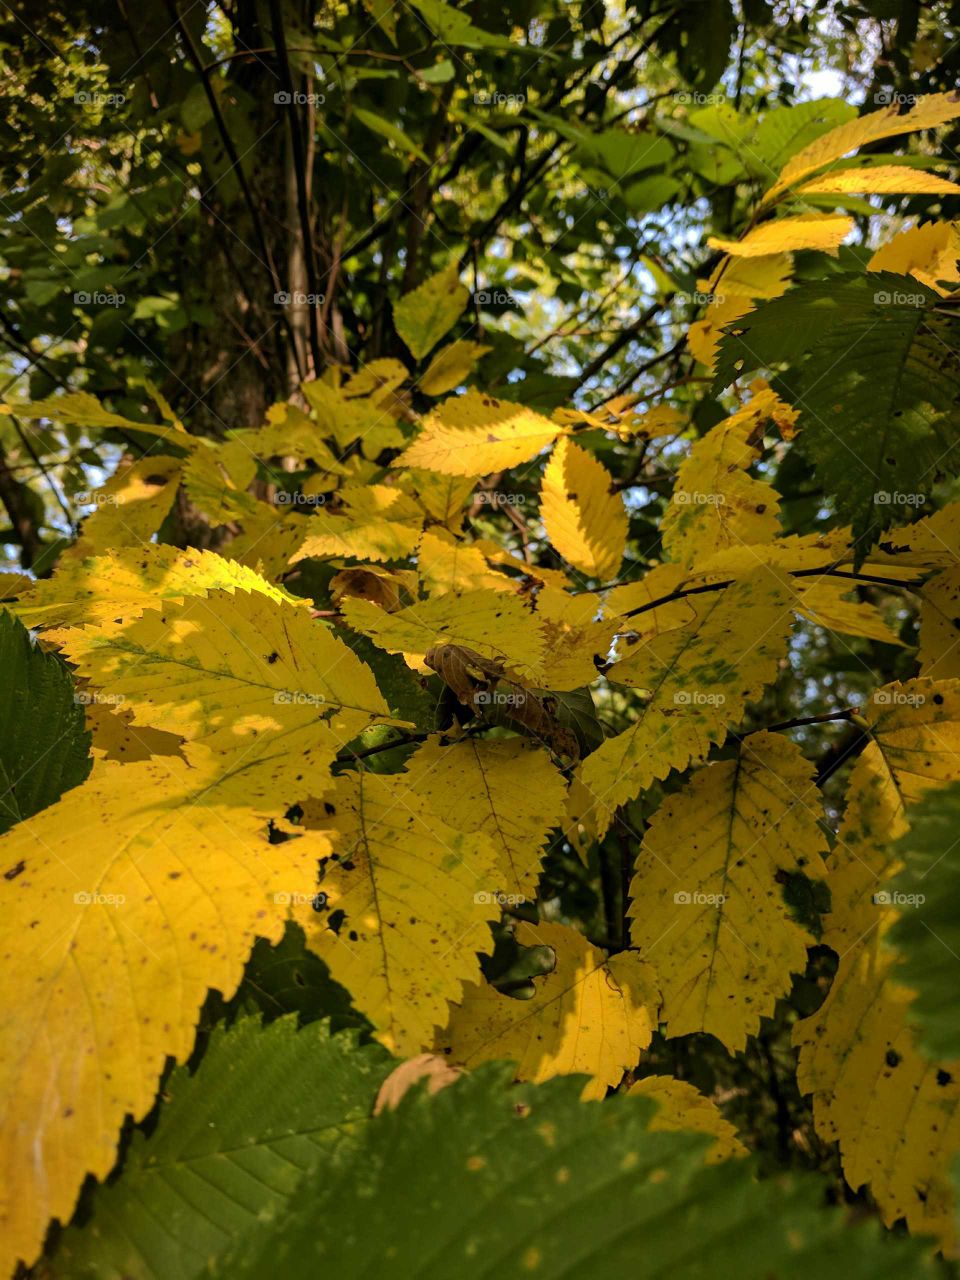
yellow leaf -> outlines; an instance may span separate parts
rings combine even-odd
[[[331,579],[329,589],[332,602],[339,607],[345,599],[360,598],[371,600],[382,608],[391,611],[400,607],[403,595],[417,597],[417,576],[415,571],[409,570],[392,571],[378,566],[371,566],[343,569]]]
[[[84,560],[62,559],[52,577],[38,582],[30,595],[11,608],[27,627],[72,626],[138,617],[146,610],[162,608],[166,602],[204,594],[213,589],[233,590],[240,588],[303,608],[311,605],[309,599],[296,597],[271,584],[250,569],[210,552],[146,543],[132,554],[96,556]]]
[[[766,420],[778,414],[797,416],[770,389],[760,389],[746,406],[713,428],[693,445],[690,456],[679,467],[671,503],[662,520],[663,543],[671,558],[693,567],[700,559],[729,547],[771,542],[780,531],[778,493],[767,483],[749,476],[748,469],[762,452],[761,428]]]
[[[888,1227],[904,1218],[911,1233],[934,1236],[948,1253],[955,1248],[957,1233],[951,1170],[960,1147],[960,1062],[932,1062],[920,1056],[907,1020],[911,994],[889,978],[894,955],[877,951],[874,939],[868,939],[842,957],[829,995],[817,1013],[795,1025],[794,1042],[799,1049],[798,1082],[803,1093],[812,1093],[815,1128],[825,1142],[839,1141],[845,1179],[853,1189],[868,1186]]]
[[[908,526],[888,530],[879,545],[879,550],[895,558],[899,564],[919,568],[945,568],[960,565],[960,502],[953,502]]]
[[[612,478],[600,462],[567,438],[557,444],[544,472],[540,498],[540,512],[546,530],[555,551],[585,575],[605,581],[616,576],[624,553],[628,529],[628,520],[621,495],[612,492]]]
[[[184,485],[189,499],[214,527],[254,513],[258,505],[257,499],[247,491],[257,473],[257,459],[243,439],[235,439],[208,449],[197,450],[187,461],[184,468]]]
[[[341,491],[342,513],[322,511],[300,524],[308,535],[290,561],[294,564],[305,558],[347,557],[380,561],[400,560],[412,554],[419,540],[424,514],[413,500],[398,488],[385,485],[349,485]]]
[[[501,994],[484,981],[469,985],[440,1040],[450,1062],[470,1067],[489,1060],[508,1059],[517,1063],[517,1078],[538,1083],[558,1075],[585,1073],[592,1078],[583,1093],[583,1098],[603,1098],[607,1088],[619,1084],[625,1070],[634,1067],[653,1037],[659,1000],[653,971],[628,950],[607,958],[578,931],[559,924],[520,922],[515,938],[522,946],[547,946],[555,953],[555,965],[547,975],[534,980],[535,994],[525,1001]]]
[[[890,165],[848,169],[826,175],[804,185],[796,191],[798,195],[843,194],[859,194],[863,195],[892,193],[917,194],[960,194],[960,186],[930,173],[904,166]]]
[[[950,1169],[960,1147],[960,1063],[935,1063],[920,1057],[909,1022],[910,994],[889,977],[897,956],[883,941],[898,912],[884,887],[901,865],[890,845],[908,829],[907,808],[932,788],[960,778],[960,681],[919,679],[878,689],[862,713],[870,738],[850,777],[844,816],[830,862],[831,911],[825,917],[822,941],[841,956],[830,994],[817,1013],[795,1025],[794,1042],[800,1050],[798,1078],[802,1090],[813,1094],[815,1127],[825,1141],[839,1141],[845,1177],[853,1188],[868,1184],[888,1225],[903,1217],[912,1232],[933,1234],[950,1250],[956,1237]]]
[[[345,392],[324,379],[301,383],[301,390],[323,435],[333,437],[342,450],[355,441],[364,439],[384,425],[394,427],[392,413],[364,397],[348,397]]]
[[[548,584],[537,591],[536,616],[542,625],[546,643],[543,668],[543,687],[556,691],[569,691],[591,684],[597,677],[597,661],[606,662],[616,632],[623,627],[617,617],[599,617],[602,607],[600,597],[591,592],[573,596]]]
[[[727,1159],[744,1157],[748,1151],[738,1139],[736,1129],[722,1114],[718,1107],[689,1083],[670,1076],[646,1076],[631,1086],[628,1092],[631,1096],[652,1097],[658,1105],[658,1112],[648,1125],[650,1132],[665,1131],[691,1131],[704,1134],[716,1139],[705,1155],[705,1163],[709,1165],[720,1163]]]
[[[239,521],[240,532],[220,545],[219,550],[222,557],[254,570],[258,575],[271,582],[276,582],[290,572],[290,559],[303,541],[303,521],[297,516],[280,513],[277,508],[258,502],[256,511]]]
[[[380,647],[391,653],[403,653],[410,665],[423,670],[423,659],[428,650],[439,645],[459,645],[500,663],[528,683],[538,683],[541,675],[545,640],[542,630],[528,606],[518,598],[489,590],[481,589],[437,596],[388,614],[366,600],[349,600],[344,603],[343,616],[348,625],[368,636]]]
[[[394,390],[404,382],[410,374],[407,368],[398,360],[391,358],[380,358],[363,365],[349,380],[342,389],[344,397],[367,396],[380,397]]]
[[[953,567],[939,573],[924,584],[920,604],[919,648],[918,658],[922,675],[938,679],[960,678],[960,567]]]
[[[474,545],[460,541],[447,530],[429,530],[424,533],[417,551],[417,563],[421,579],[428,594],[432,595],[483,588],[499,592],[514,593],[517,585],[508,577],[491,569],[481,551]]]
[[[180,475],[181,461],[172,457],[148,456],[132,464],[122,459],[115,473],[103,487],[84,497],[95,505],[95,510],[82,523],[79,540],[66,551],[66,558],[80,558],[97,554],[115,547],[139,547],[150,540],[160,527],[173,505]]]
[[[852,568],[852,553],[849,542],[849,530],[837,529],[826,535],[789,536],[767,544],[730,546],[712,555],[704,555],[682,584],[688,588],[752,572],[759,563],[771,564],[788,573],[822,566],[826,568],[845,561]],[[821,576],[790,576],[788,580],[796,614],[812,623],[845,634],[863,636],[891,644],[903,643],[887,624],[875,604],[845,597],[855,589],[855,583],[825,574]],[[866,573],[875,567],[878,572],[890,574],[890,567],[867,564],[862,567]],[[655,612],[663,613],[669,608],[675,618],[679,605],[663,606]],[[618,607],[632,607],[626,595]],[[637,621],[644,622],[651,614],[645,614]]]
[[[930,222],[903,231],[874,253],[868,264],[868,270],[877,272],[884,271],[904,275],[913,275],[931,288],[937,288],[936,281],[957,282],[960,278],[958,259],[960,255],[960,236],[956,222]]]
[[[471,387],[463,396],[451,398],[431,411],[424,421],[421,432],[396,462],[396,466],[423,468],[450,475],[471,476],[507,469],[530,460],[566,430],[527,407],[501,400]]]
[[[612,615],[621,617],[640,608],[643,612],[622,622],[621,631],[627,626],[640,637],[652,636],[682,626],[696,617],[686,599],[668,600],[670,596],[685,585],[691,576],[687,569],[677,564],[661,563],[647,572],[641,580],[613,588],[604,595],[606,610]],[[717,579],[733,575],[718,574]],[[704,582],[710,580],[704,575]]]
[[[448,267],[430,277],[417,288],[401,297],[393,306],[393,315],[396,331],[417,361],[425,356],[454,325],[462,314],[469,299],[469,291],[459,281],[459,269],[456,262],[452,262]]]
[[[741,718],[745,704],[756,697],[775,675],[786,648],[791,625],[790,587],[781,572],[764,565],[724,589],[685,599],[690,622],[645,641],[639,640],[631,654],[608,671],[610,680],[645,690],[646,699],[630,728],[601,744],[580,766],[580,779],[596,798],[596,825],[601,835],[608,829],[615,809],[673,770],[705,757],[711,746],[724,740],[728,726]]]
[[[334,455],[324,440],[320,429],[298,406],[282,401],[270,407],[267,412],[267,424],[259,429],[231,433],[231,439],[242,441],[256,458],[261,460],[274,457],[291,457],[303,465],[309,462],[320,471],[338,475],[345,474],[346,468]]]
[[[564,593],[574,589],[575,585],[565,572],[526,562],[517,553],[505,548],[492,539],[478,538],[472,544],[479,548],[490,563],[501,566],[511,573],[519,575],[514,581],[522,584],[525,590],[541,584],[549,585]]]
[[[686,424],[686,419],[679,409],[669,404],[662,404],[640,413],[625,413],[607,430],[615,430],[622,440],[640,438],[657,439],[678,434]]]
[[[325,770],[341,747],[370,724],[390,720],[388,708],[369,669],[323,624],[312,619],[307,610],[240,589],[232,593],[218,590],[148,611],[138,620],[52,634],[81,674],[109,694],[122,696],[134,714],[134,722],[173,732],[222,752],[239,751],[262,771],[269,786],[281,787],[305,773],[306,763]]]
[[[753,310],[753,305],[749,297],[732,294],[730,296],[722,295],[712,301],[707,308],[703,319],[691,324],[688,331],[688,346],[694,358],[712,371],[716,357],[718,343],[723,332],[723,327]]]
[[[180,754],[181,740],[177,735],[154,729],[134,726],[131,710],[121,705],[117,706],[101,701],[95,693],[90,693],[85,708],[86,725],[91,732],[91,746],[93,757],[123,763],[131,763],[149,759],[154,756],[171,756]]]
[[[467,378],[481,358],[491,350],[489,346],[466,340],[459,340],[441,349],[433,358],[419,381],[420,390],[426,395],[437,396],[453,390]]]
[[[406,469],[399,474],[398,486],[422,507],[425,513],[441,524],[455,532],[462,528],[464,508],[476,488],[477,476],[447,476],[434,471],[416,469]]]
[[[728,240],[716,237],[708,237],[708,246],[737,257],[759,257],[801,250],[818,250],[835,255],[840,245],[853,228],[853,218],[828,214],[804,214],[781,218],[763,223],[754,228],[739,240]],[[723,276],[718,287],[726,282]]]
[[[478,953],[493,949],[489,923],[501,914],[490,887],[499,879],[498,858],[487,836],[447,826],[402,775],[380,776],[362,773],[342,776],[321,806],[307,806],[306,820],[335,828],[337,857],[321,861],[320,890],[325,896],[325,909],[320,915],[307,904],[298,913],[310,947],[326,961],[334,978],[350,991],[354,1004],[372,1021],[381,1042],[392,1052],[405,1057],[432,1046],[437,1027],[447,1019],[447,1002],[459,999],[463,983],[479,976]]]
[[[546,752],[522,738],[483,741],[469,739],[442,747],[434,738],[425,743],[407,763],[404,776],[409,788],[442,815],[455,796],[458,826],[487,835],[496,850],[501,872],[489,891],[534,900],[543,852],[543,844],[550,830],[560,823],[565,805],[566,783]]]
[[[286,899],[292,891],[314,892],[316,859],[330,848],[319,832],[274,844],[269,840],[268,819],[281,820],[295,793],[270,809],[257,810],[242,781],[195,757],[191,765],[171,756],[134,764],[97,763],[89,780],[47,809],[18,825],[0,840],[0,862],[5,872],[23,865],[15,875],[0,878],[3,922],[17,942],[0,962],[2,1040],[0,1091],[8,1102],[0,1128],[3,1198],[0,1207],[7,1274],[17,1257],[31,1264],[39,1253],[49,1218],[68,1222],[86,1174],[103,1179],[114,1165],[121,1126],[128,1116],[140,1121],[153,1106],[160,1076],[168,1057],[183,1062],[193,1049],[200,1009],[211,987],[231,998],[257,935],[278,942],[287,912]]]
[[[735,295],[753,299],[770,299],[783,293],[788,286],[792,269],[793,259],[790,253],[785,252],[757,257],[747,256],[727,257],[721,260],[708,279],[697,283],[701,293],[714,295],[721,302],[725,296]]]
[[[850,120],[822,135],[792,157],[783,169],[777,181],[763,199],[768,202],[790,187],[794,187],[806,176],[834,163],[850,153],[871,142],[900,135],[920,129],[934,128],[960,116],[960,94],[950,93],[924,95],[908,112],[900,114],[897,104]]]
[[[960,682],[919,678],[902,684],[895,682],[876,691],[861,712],[871,739],[854,766],[848,786],[845,814],[830,863],[831,910],[825,918],[823,941],[841,953],[888,924],[888,911],[874,897],[898,868],[889,845],[907,830],[905,806],[916,802],[929,788],[960,779]]]
[[[670,1038],[704,1031],[717,1037],[731,1051],[740,1051],[791,985],[791,975],[803,971],[814,936],[794,921],[781,887],[785,876],[799,871],[812,879],[824,879],[826,839],[817,823],[823,813],[812,781],[813,769],[794,742],[763,731],[743,740],[738,758],[713,764],[695,773],[685,788],[667,797],[649,826],[637,859],[631,890],[632,942],[655,968],[664,999],[660,1017]]]

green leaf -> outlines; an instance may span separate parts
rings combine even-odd
[[[437,727],[437,709],[439,698],[438,682],[435,677],[418,676],[407,667],[401,656],[386,653],[365,636],[344,628],[340,634],[342,639],[373,672],[378,688],[389,706],[391,716],[413,723],[418,730],[432,731]]]
[[[293,1197],[305,1174],[329,1163],[335,1149],[365,1124],[391,1060],[378,1045],[359,1046],[354,1033],[331,1034],[325,1023],[315,1022],[297,1031],[295,1017],[289,1016],[262,1027],[257,1018],[245,1018],[228,1030],[218,1026],[195,1074],[180,1066],[170,1077],[152,1133],[136,1132],[118,1178],[95,1193],[90,1221],[66,1230],[49,1266],[48,1275],[73,1280],[189,1280],[228,1247],[240,1247],[261,1218],[275,1213]]]
[[[839,519],[852,524],[859,560],[884,528],[910,519],[927,501],[938,474],[960,469],[958,443],[960,380],[960,324],[938,307],[940,297],[913,278],[881,272],[801,284],[735,321],[721,340],[717,366],[717,386],[724,386],[749,370],[791,363],[776,389],[800,410],[798,444],[814,463],[823,489],[834,498]]]
[[[856,107],[839,99],[829,98],[776,108],[766,113],[743,151],[742,157],[748,169],[765,179],[776,176],[791,156],[831,129],[855,117],[857,113]]]
[[[494,35],[473,25],[467,14],[441,0],[410,0],[413,7],[418,11],[440,41],[446,44],[469,48],[496,48],[520,50],[508,38]]]
[[[957,967],[960,954],[960,914],[956,908],[960,897],[960,784],[956,783],[929,792],[907,812],[911,829],[893,845],[897,855],[905,861],[905,868],[884,890],[900,914],[889,938],[902,957],[897,976],[917,994],[910,1013],[919,1028],[921,1044],[936,1059],[960,1058],[960,1020],[957,1015]]]
[[[368,1125],[359,1140],[305,1179],[289,1209],[265,1223],[254,1248],[244,1242],[212,1266],[210,1275],[246,1280],[281,1274],[285,1280],[376,1276],[383,1280],[490,1280],[499,1276],[587,1277],[591,1280],[623,1280],[624,1275],[689,1280],[711,1277],[868,1280],[931,1274],[922,1244],[882,1237],[876,1224],[854,1230],[840,1210],[823,1208],[824,1189],[808,1174],[755,1182],[752,1161],[742,1158],[706,1168],[703,1158],[710,1139],[689,1133],[648,1131],[657,1105],[650,1099],[617,1095],[602,1102],[581,1103],[582,1077],[558,1078],[543,1085],[508,1087],[513,1071],[491,1063],[429,1098],[417,1089]]]
[[[404,131],[387,119],[369,110],[358,108],[354,108],[353,114],[368,128],[393,143],[402,150],[428,164],[429,160],[425,153]]]
[[[423,81],[429,84],[438,84],[447,83],[455,77],[455,70],[452,62],[448,59],[444,59],[426,68],[418,69],[418,77]]]
[[[397,16],[395,4],[388,0],[364,0],[365,6],[371,14],[377,25],[386,35],[395,48],[397,44],[396,31]]]
[[[187,133],[194,133],[202,129],[213,117],[213,112],[203,83],[195,83],[185,96],[180,106],[180,118]]]
[[[7,611],[0,612],[0,668],[5,676],[0,695],[0,833],[53,803],[66,791],[84,781],[90,770],[90,734],[86,731],[83,705],[75,699],[75,688],[69,673],[58,657],[40,650],[31,640],[28,630]]]
[[[404,295],[394,304],[393,315],[397,332],[415,358],[420,360],[447,334],[462,314],[469,299],[469,292],[459,281],[458,263],[452,262],[448,267],[425,280],[419,287]]]
[[[365,1031],[370,1025],[364,1017],[352,1007],[349,993],[333,980],[324,961],[306,947],[302,928],[289,922],[281,941],[273,947],[266,939],[258,939],[245,969],[243,981],[226,1009],[262,1014],[266,1022],[289,1013],[297,1013],[301,1025],[325,1018],[334,1032],[347,1028]],[[220,999],[218,1013],[225,1007]]]

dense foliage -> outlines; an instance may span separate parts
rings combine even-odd
[[[960,787],[960,165],[960,4],[544,0],[310,5],[301,0],[143,6],[85,1],[69,8],[4,7],[0,497],[6,517],[0,644],[0,885],[5,917],[0,1055],[3,1266],[44,1277],[484,1276],[875,1277],[956,1275],[960,1089],[956,994]]]

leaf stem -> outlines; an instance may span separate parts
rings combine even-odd
[[[820,576],[842,578],[871,585],[883,585],[906,590],[914,590],[922,585],[922,580],[903,580],[877,575],[865,574],[839,569],[835,565],[788,571],[788,576],[799,578]],[[704,584],[688,588],[681,587],[664,596],[648,602],[624,613],[623,618],[633,617],[668,603],[691,596],[724,589],[734,583],[735,579],[728,579],[712,583]]]

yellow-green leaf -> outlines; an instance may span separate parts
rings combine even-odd
[[[669,773],[705,756],[712,745],[725,739],[727,727],[740,719],[747,702],[759,696],[764,686],[773,679],[786,649],[791,623],[791,590],[783,574],[770,566],[758,566],[753,572],[721,590],[684,599],[688,623],[636,643],[631,653],[609,670],[609,679],[642,690],[645,699],[629,728],[604,742],[580,767],[580,779],[593,796],[596,825],[601,834],[608,828],[614,809]]]
[[[763,731],[745,738],[736,759],[714,763],[694,774],[688,786],[668,797],[655,815],[638,854],[631,890],[632,942],[656,969],[663,996],[661,1017],[671,1038],[703,1031],[716,1036],[730,1050],[739,1051],[791,985],[791,975],[805,970],[807,950],[817,939],[793,919],[784,895],[783,882],[792,873],[823,880],[826,839],[818,824],[823,813],[812,781],[813,769],[794,742]]]
[[[425,743],[407,763],[404,777],[409,787],[442,815],[455,796],[457,821],[465,830],[482,832],[490,839],[500,859],[500,876],[490,889],[518,900],[535,898],[545,840],[551,829],[560,824],[564,809],[567,785],[546,751],[519,737],[505,740],[478,741],[471,739],[443,746],[435,738]]]
[[[395,1054],[409,1056],[432,1045],[437,1027],[446,1021],[448,1001],[459,999],[463,983],[480,975],[478,953],[492,950],[489,922],[501,914],[492,889],[499,879],[498,857],[487,835],[449,826],[410,786],[404,775],[379,776],[363,773],[343,776],[321,806],[307,807],[305,821],[334,829],[336,858],[321,860],[319,890],[324,896],[320,913],[310,901],[310,882],[305,881],[299,915],[309,946],[325,959],[334,978],[349,990],[355,1004],[372,1022],[382,1043]]]
[[[437,396],[453,390],[467,378],[482,357],[493,348],[470,340],[459,340],[443,348],[436,353],[419,382],[420,390],[426,395]]]
[[[53,634],[62,642],[64,653],[94,686],[121,697],[134,713],[134,723],[162,729],[226,752],[258,760],[274,785],[282,787],[305,772],[306,763],[325,769],[339,749],[369,724],[390,719],[388,708],[369,669],[322,623],[313,620],[305,609],[242,589],[232,592],[217,590],[147,611],[139,619]]]
[[[240,563],[224,559],[211,551],[185,550],[166,545],[147,543],[130,555],[110,554],[82,560],[63,558],[51,578],[36,582],[34,589],[11,609],[29,627],[72,626],[140,616],[145,610],[162,608],[166,601],[177,601],[215,589],[256,591],[276,602],[284,601],[300,607],[309,607],[310,600],[290,595]]]
[[[723,1115],[717,1106],[689,1083],[670,1076],[644,1076],[627,1090],[630,1095],[654,1098],[659,1109],[649,1126],[650,1131],[691,1131],[705,1134],[716,1139],[705,1155],[705,1164],[715,1164],[731,1158],[739,1158],[747,1155],[747,1150],[738,1139],[736,1129]]]
[[[592,1077],[583,1094],[584,1098],[602,1098],[608,1086],[617,1086],[626,1070],[634,1066],[652,1038],[659,999],[653,970],[630,951],[607,957],[577,930],[558,924],[521,922],[515,933],[520,945],[550,947],[556,958],[551,972],[534,980],[534,996],[523,1000],[504,995],[483,981],[469,985],[439,1042],[451,1063],[470,1067],[490,1059],[509,1059],[517,1063],[517,1079],[541,1082],[558,1075],[583,1073]]]
[[[346,600],[342,612],[347,624],[370,637],[377,645],[391,653],[402,653],[415,668],[423,670],[423,659],[428,650],[439,645],[459,645],[498,662],[528,683],[536,683],[541,673],[545,641],[544,634],[529,606],[517,597],[485,589],[436,596],[390,613],[365,600]]]
[[[421,359],[448,333],[462,314],[469,299],[469,291],[459,281],[459,269],[456,262],[452,262],[448,267],[430,277],[414,290],[406,294],[395,303],[393,310],[394,323],[398,333],[415,359]]]

